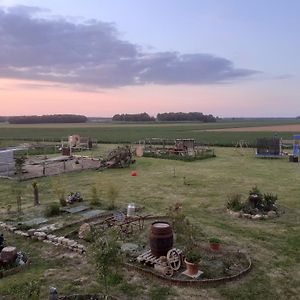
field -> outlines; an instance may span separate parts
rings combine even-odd
[[[293,134],[299,133],[299,127],[294,128],[293,126],[299,126],[300,120],[270,119],[272,120],[236,121],[225,121],[214,123],[158,123],[138,124],[100,123],[74,124],[53,124],[31,125],[12,125],[4,124],[0,125],[0,147],[6,140],[45,141],[53,141],[60,142],[61,139],[73,134],[77,134],[97,139],[101,143],[130,143],[137,142],[146,138],[156,137],[163,138],[194,138],[199,141],[206,144],[222,146],[234,146],[238,140],[247,140],[249,144],[255,145],[256,138],[263,137],[272,137],[276,132],[282,131],[277,128],[285,128],[286,125],[292,125],[284,132],[280,132],[280,136],[284,139],[291,139]],[[247,131],[242,127],[261,127],[258,132],[251,131]],[[264,132],[262,126],[272,126],[277,126],[271,131],[267,129]],[[222,131],[228,127],[228,131]],[[234,132],[231,128],[237,128]],[[221,129],[221,131],[211,131]]]
[[[292,124],[288,125],[272,125],[264,126],[250,127],[230,128],[214,129],[210,129],[210,131],[221,131],[226,132],[224,131],[231,132],[300,132],[300,124]]]
[[[235,245],[247,251],[253,260],[254,266],[250,273],[242,279],[225,285],[196,289],[165,286],[131,272],[124,272],[123,282],[113,285],[113,294],[121,299],[275,299],[299,299],[300,287],[299,249],[300,245],[300,204],[299,200],[300,188],[300,173],[299,164],[289,163],[287,159],[271,160],[255,159],[253,149],[247,149],[242,156],[232,148],[216,148],[216,158],[192,162],[173,161],[148,158],[138,158],[136,163],[137,177],[130,177],[131,169],[117,169],[100,172],[94,171],[85,171],[38,179],[42,206],[33,208],[32,192],[30,180],[18,184],[0,178],[1,195],[0,199],[1,219],[12,218],[16,209],[14,191],[16,184],[23,189],[23,218],[42,213],[48,203],[58,201],[53,192],[54,183],[60,182],[66,191],[80,191],[88,205],[91,195],[91,187],[96,185],[103,206],[108,204],[107,194],[109,186],[113,185],[119,189],[119,196],[116,201],[119,208],[125,207],[127,203],[134,202],[140,206],[144,206],[144,213],[164,214],[169,205],[182,201],[184,212],[203,232],[206,237],[216,236],[221,238],[225,245]],[[102,288],[96,279],[94,266],[89,261],[76,256],[73,257],[54,247],[40,242],[33,242],[5,233],[8,243],[17,245],[29,254],[33,262],[28,270],[10,277],[0,279],[0,299],[24,299],[17,296],[33,282],[38,281],[41,286],[41,299],[47,299],[48,286],[56,286],[62,294],[81,292],[90,293],[97,291]],[[255,184],[264,192],[272,192],[278,195],[278,202],[284,212],[279,218],[262,221],[234,218],[225,213],[226,196],[231,192],[241,193],[244,197]],[[182,134],[190,136],[200,125],[175,125],[164,127],[164,134],[172,133],[175,137],[182,129]],[[93,134],[101,137],[106,128],[113,136],[106,132],[108,138],[115,138],[119,127],[95,125]],[[42,137],[41,131],[53,137],[60,135],[53,129],[36,127],[32,135]],[[156,135],[160,132],[153,126],[148,125],[142,128]],[[99,145],[99,152],[106,153],[113,145]],[[69,126],[61,135],[65,135],[79,128]],[[14,134],[24,138],[18,131],[21,128],[15,128]],[[129,124],[119,135],[120,137],[130,128]],[[28,135],[32,127],[24,128]],[[10,214],[6,213],[10,204]],[[87,125],[85,133],[90,132]],[[9,127],[1,127],[1,134],[3,139],[2,129]],[[139,136],[133,133],[131,138]]]

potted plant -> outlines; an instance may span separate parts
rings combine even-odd
[[[196,275],[198,272],[198,265],[200,261],[201,257],[199,250],[195,249],[192,249],[188,251],[185,256],[185,262],[187,270],[187,273],[190,275]]]
[[[209,239],[209,242],[211,250],[217,251],[221,248],[220,247],[221,240],[215,237],[213,237]]]

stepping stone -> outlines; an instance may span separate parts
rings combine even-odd
[[[43,224],[48,222],[48,219],[41,217],[37,218],[36,218],[26,221],[22,222],[22,224],[24,224],[28,226],[38,225]]]
[[[97,210],[90,210],[85,212],[81,212],[80,215],[85,218],[91,218],[102,214],[107,212],[103,210],[99,210],[95,209]]]
[[[89,209],[89,207],[85,205],[78,205],[80,206],[69,207],[61,208],[61,210],[69,213],[73,213],[71,214],[81,212]]]

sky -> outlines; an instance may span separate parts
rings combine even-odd
[[[108,117],[118,113],[133,113],[146,112],[153,116],[160,112],[196,111],[223,117],[294,117],[300,115],[300,38],[300,0],[222,0],[193,0],[185,1],[163,0],[42,0],[0,0],[0,115],[20,115],[68,113]]]

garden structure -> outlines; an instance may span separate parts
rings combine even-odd
[[[261,138],[257,139],[256,144],[256,149],[257,147],[256,153],[256,157],[263,158],[280,158],[283,156],[282,147],[282,139],[280,138],[275,137],[270,139],[268,138]]]
[[[194,139],[190,138],[182,139],[175,139],[175,140],[159,138],[153,138],[138,142],[137,151],[138,156],[150,157],[170,159],[189,160],[194,160],[212,157],[216,156],[214,155],[214,149],[207,146],[202,145]]]

